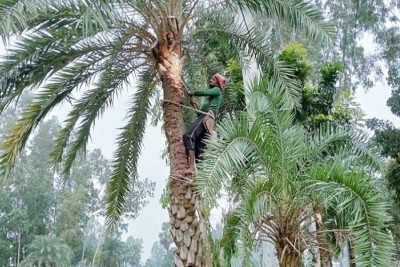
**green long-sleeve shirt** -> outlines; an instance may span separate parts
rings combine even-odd
[[[213,87],[215,88],[211,88],[204,90],[195,90],[194,93],[195,96],[207,96],[201,108],[202,112],[207,112],[211,109],[216,117],[217,117],[218,113],[221,103],[222,94],[220,89],[217,87]]]

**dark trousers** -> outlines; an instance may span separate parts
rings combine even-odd
[[[187,150],[194,150],[195,152],[196,159],[200,159],[205,147],[204,139],[206,136],[206,130],[203,124],[203,121],[206,115],[205,114],[201,114],[191,125],[187,131],[184,134],[183,138],[186,149]]]

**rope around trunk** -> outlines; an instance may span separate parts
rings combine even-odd
[[[210,113],[202,111],[202,110],[197,109],[190,106],[185,105],[180,103],[165,99],[164,98],[163,102],[171,103],[179,106],[185,108],[195,111],[195,112],[207,115],[210,115],[211,117]]]

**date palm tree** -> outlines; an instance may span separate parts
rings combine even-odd
[[[26,267],[36,266],[39,267],[66,267],[70,266],[70,258],[72,254],[71,250],[66,244],[62,243],[61,239],[54,235],[49,235],[47,236],[36,236],[32,243],[29,247],[28,252],[29,253],[26,259],[21,262],[21,266]]]
[[[244,247],[243,266],[250,266],[250,253],[255,241],[264,239],[273,244],[276,250],[279,266],[284,267],[304,266],[301,260],[304,250],[317,251],[313,257],[319,257],[322,266],[328,266],[334,250],[330,239],[339,244],[348,239],[352,245],[354,261],[361,266],[390,266],[393,259],[393,246],[391,237],[385,228],[390,220],[388,211],[389,207],[379,189],[375,179],[382,169],[382,159],[366,148],[362,135],[343,129],[337,129],[328,126],[324,129],[317,130],[311,135],[300,125],[296,125],[292,107],[288,105],[280,90],[271,81],[263,80],[255,85],[248,97],[247,113],[240,118],[225,121],[219,124],[219,138],[210,140],[204,161],[200,164],[196,179],[196,189],[203,194],[209,205],[214,208],[223,187],[235,201],[232,209],[227,218],[227,227],[223,244],[227,258],[237,252],[236,241]]]
[[[12,128],[4,142],[0,158],[1,174],[7,175],[32,132],[54,107],[66,102],[71,103],[72,107],[54,143],[51,158],[54,165],[62,164],[61,174],[66,178],[78,153],[84,152],[90,136],[90,132],[97,119],[113,105],[114,100],[134,82],[126,123],[117,138],[117,146],[113,161],[113,171],[108,183],[106,212],[108,225],[114,225],[121,216],[130,182],[135,183],[137,176],[137,163],[147,119],[159,95],[162,95],[163,127],[168,143],[170,170],[170,202],[169,211],[174,241],[178,247],[175,266],[202,266],[200,231],[191,181],[192,177],[182,177],[183,170],[187,168],[187,160],[182,138],[184,126],[180,104],[184,101],[182,74],[185,52],[195,48],[200,43],[205,43],[212,37],[216,40],[224,40],[239,54],[253,57],[271,78],[275,80],[290,102],[296,90],[296,84],[289,78],[291,72],[285,65],[274,58],[265,35],[257,34],[249,25],[240,23],[236,15],[240,9],[269,18],[303,32],[313,40],[329,40],[333,35],[333,28],[324,21],[320,12],[310,4],[300,0],[234,0],[228,1],[184,0],[1,0],[0,5],[0,34],[8,45],[7,55],[2,61],[0,69],[0,112],[26,91],[35,91],[35,98]]]

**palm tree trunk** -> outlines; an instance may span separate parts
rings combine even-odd
[[[304,266],[301,259],[301,255],[304,250],[304,246],[298,235],[300,227],[300,222],[299,218],[301,218],[302,208],[288,210],[285,204],[284,206],[279,207],[275,214],[276,226],[274,232],[274,242],[280,267],[302,267]],[[291,214],[288,216],[286,215]]]
[[[20,258],[21,242],[21,231],[22,230],[18,229],[18,247],[17,258],[16,267],[18,267],[19,266]]]
[[[313,208],[314,214],[313,216],[315,224],[316,232],[316,240],[318,245],[321,267],[329,267],[330,265],[331,259],[333,255],[329,246],[328,238],[326,232],[324,232],[325,228],[322,220],[321,209],[320,207],[314,206]]]
[[[84,267],[82,266],[84,266],[83,261],[84,263],[84,257],[86,248],[87,240],[86,232],[84,236],[85,239],[82,251],[81,260],[80,266]]]
[[[165,100],[172,102],[164,102],[163,110],[164,116],[164,129],[167,136],[170,165],[170,202],[169,211],[172,237],[177,247],[175,254],[175,266],[179,267],[194,266],[198,267],[202,266],[201,251],[200,243],[201,239],[199,223],[196,212],[195,199],[192,189],[192,177],[184,177],[183,174],[188,165],[186,152],[183,141],[184,124],[181,107],[175,103],[182,103],[184,99],[181,77],[182,73],[182,64],[180,56],[180,40],[174,39],[171,43],[171,39],[176,35],[167,34],[169,39],[168,43],[159,43],[153,52],[157,55],[158,62],[156,66],[161,78]]]
[[[300,254],[296,251],[295,252],[292,248],[286,247],[286,249],[284,248],[278,249],[279,266],[282,267],[302,267],[304,266],[301,260]]]
[[[352,240],[348,240],[347,242],[348,246],[348,250],[349,256],[350,267],[356,267],[356,263],[354,253],[353,245],[351,241]]]
[[[95,266],[97,257],[100,250],[100,245],[102,241],[102,239],[104,235],[104,230],[103,228],[100,234],[99,233],[99,238],[97,243],[95,252],[92,260],[91,267],[94,267]]]

